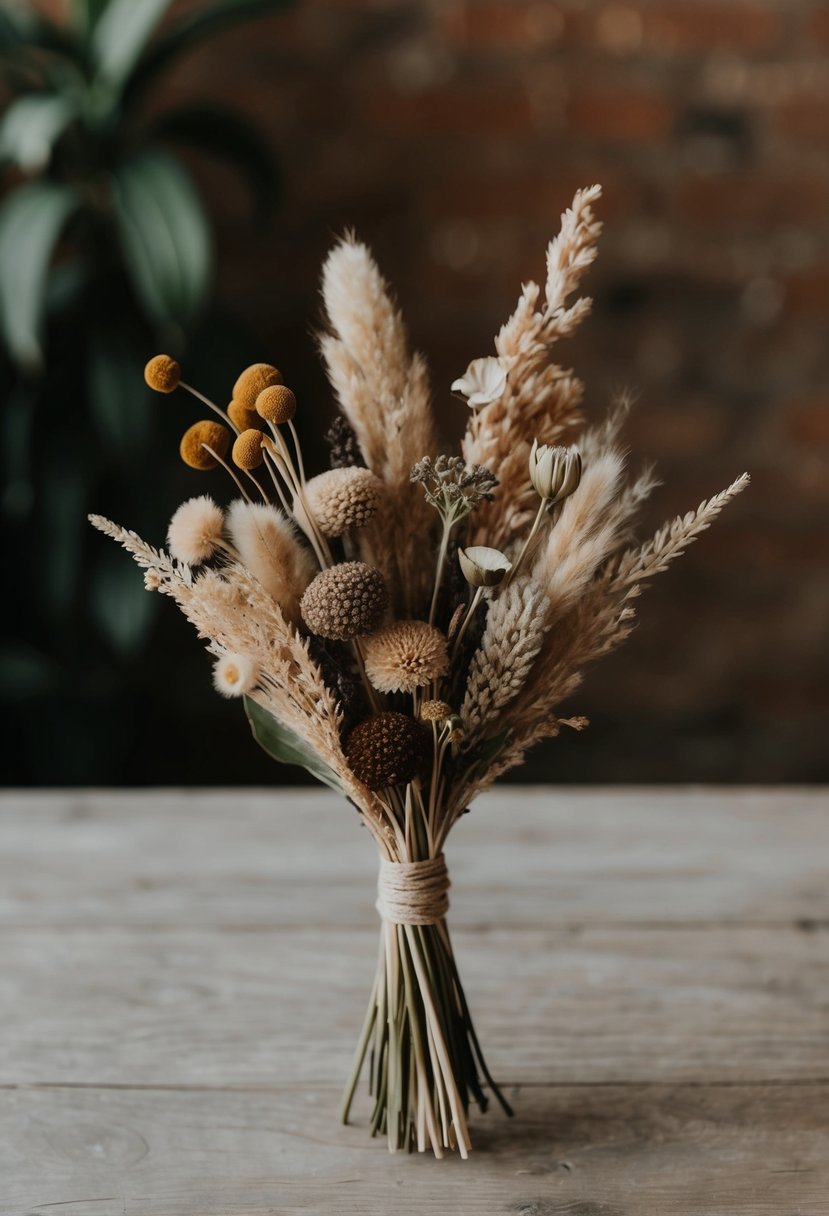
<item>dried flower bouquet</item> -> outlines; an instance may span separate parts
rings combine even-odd
[[[240,495],[223,511],[208,495],[184,502],[171,519],[166,553],[97,515],[91,522],[121,543],[144,569],[146,586],[173,598],[215,655],[214,682],[220,694],[243,697],[255,738],[275,757],[303,766],[355,804],[380,853],[378,908],[382,921],[378,969],[343,1106],[345,1121],[366,1056],[374,1104],[370,1130],[387,1135],[390,1149],[469,1152],[467,1117],[471,1099],[485,1110],[488,1091],[510,1112],[483,1060],[446,930],[449,885],[443,850],[451,828],[473,800],[540,740],[586,723],[556,711],[577,687],[585,664],[617,646],[631,631],[639,590],[687,547],[746,484],[746,476],[640,544],[632,539],[633,518],[655,484],[649,472],[628,479],[619,434],[622,410],[598,427],[582,429],[580,380],[550,359],[556,342],[571,335],[590,309],[590,299],[573,297],[594,256],[600,228],[591,208],[601,192],[597,186],[578,193],[547,253],[546,289],[529,282],[495,341],[495,354],[474,361],[451,387],[469,413],[459,456],[440,455],[423,358],[410,353],[402,320],[366,247],[349,238],[335,245],[322,271],[326,327],[319,344],[342,412],[329,433],[331,469],[308,478],[293,421],[297,402],[275,367],[258,363],[241,374],[225,411],[182,382],[177,362],[159,355],[147,365],[147,381],[162,393],[185,387],[211,411],[184,434],[180,455],[196,470],[226,469]]]

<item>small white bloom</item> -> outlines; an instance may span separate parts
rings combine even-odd
[[[506,372],[498,358],[490,356],[473,360],[469,365],[464,375],[453,382],[450,389],[454,392],[458,392],[467,398],[467,404],[471,407],[483,406],[497,401],[503,394],[506,387]]]
[[[223,512],[207,494],[189,499],[178,508],[171,519],[168,531],[168,545],[170,552],[175,559],[189,565],[199,565],[210,558],[221,543],[224,521]]]
[[[539,496],[551,506],[563,500],[576,490],[580,482],[582,470],[582,460],[577,447],[568,447],[541,445],[534,439],[529,459],[529,473],[532,484]]]
[[[222,656],[215,665],[213,673],[213,681],[216,691],[227,697],[236,697],[247,695],[256,685],[259,675],[259,665],[248,656],[228,653]]]
[[[467,582],[476,587],[487,587],[499,585],[512,567],[511,561],[501,552],[488,546],[471,546],[458,549],[458,557],[462,572]]]

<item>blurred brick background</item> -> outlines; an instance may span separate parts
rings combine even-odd
[[[300,0],[292,10],[229,35],[192,55],[166,87],[164,103],[210,92],[224,95],[257,119],[281,158],[285,177],[281,208],[266,233],[250,228],[243,195],[221,171],[193,161],[216,218],[221,246],[219,292],[261,335],[262,357],[280,363],[302,400],[301,426],[310,445],[332,407],[309,332],[318,315],[318,270],[333,235],[351,226],[372,246],[399,296],[416,345],[431,358],[437,404],[451,425],[463,421],[447,387],[473,357],[490,352],[493,333],[512,308],[521,280],[543,275],[543,251],[577,185],[603,183],[606,232],[587,289],[595,298],[594,316],[560,356],[586,379],[588,413],[599,418],[618,389],[633,387],[639,400],[627,430],[635,461],[656,461],[663,481],[642,528],[689,508],[748,468],[754,485],[642,602],[640,627],[626,647],[591,673],[571,709],[591,716],[592,731],[555,742],[521,775],[535,779],[807,781],[829,778],[827,755],[829,639],[829,341],[829,6],[806,0],[654,0],[620,4],[509,0]]]

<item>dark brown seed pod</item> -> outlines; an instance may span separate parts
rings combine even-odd
[[[391,710],[374,715],[358,725],[347,738],[345,753],[349,766],[360,781],[371,790],[379,791],[397,784],[405,784],[424,772],[429,762],[432,743],[431,732],[405,715]]]

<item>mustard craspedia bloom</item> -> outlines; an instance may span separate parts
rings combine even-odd
[[[261,429],[263,421],[256,411],[233,399],[227,407],[226,413],[239,432],[251,429]]]
[[[255,660],[245,655],[229,653],[220,657],[214,666],[213,681],[215,689],[222,695],[228,697],[239,697],[249,694],[256,685],[259,675],[259,666]]]
[[[174,558],[188,565],[195,566],[201,564],[213,556],[222,541],[224,522],[223,512],[209,495],[190,498],[178,508],[171,519],[168,531],[168,548]]]
[[[420,709],[420,716],[422,720],[432,722],[441,722],[451,718],[454,712],[451,706],[445,701],[435,699],[431,699],[423,702]]]
[[[230,433],[227,428],[217,421],[208,419],[195,422],[182,436],[179,449],[182,460],[191,468],[205,471],[217,467],[218,462],[212,453],[222,458],[226,455],[230,442]]]
[[[420,724],[403,714],[391,711],[376,714],[358,725],[348,737],[345,749],[346,759],[353,773],[369,790],[380,791],[396,784],[405,784],[424,772],[430,760],[432,745],[431,733]]]
[[[248,408],[254,409],[258,395],[266,388],[284,383],[282,375],[276,367],[266,363],[256,363],[245,369],[237,379],[233,387],[232,398]]]
[[[281,384],[275,384],[264,389],[256,398],[255,407],[258,414],[264,419],[274,425],[280,425],[293,419],[296,413],[296,397],[292,390]]]
[[[234,441],[232,451],[232,458],[237,467],[248,470],[255,468],[262,464],[264,457],[262,449],[262,431],[253,428],[241,432]]]
[[[331,567],[319,573],[306,589],[300,602],[302,618],[311,632],[329,640],[347,640],[373,632],[380,624],[388,604],[388,595],[385,582],[379,571],[362,562],[345,562]]]
[[[161,393],[171,393],[177,388],[181,380],[181,371],[179,363],[169,355],[159,354],[150,359],[144,370],[145,381],[150,388]]]
[[[363,647],[366,674],[374,687],[384,693],[411,692],[430,683],[446,673],[449,661],[446,639],[439,630],[425,622],[416,620],[406,620],[395,622],[366,638]]]
[[[361,467],[334,468],[315,476],[307,482],[305,489],[308,506],[322,533],[328,537],[339,537],[349,530],[366,526],[376,514],[382,500],[383,484],[369,469]]]

